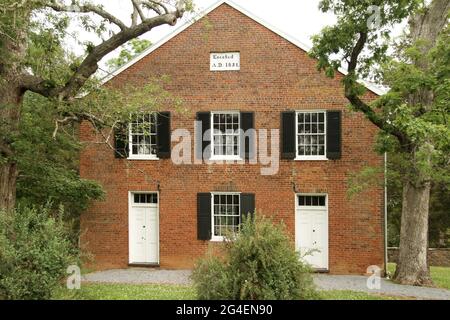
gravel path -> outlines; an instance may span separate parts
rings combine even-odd
[[[82,280],[88,282],[113,283],[143,284],[149,283],[156,284],[177,284],[184,285],[192,283],[190,279],[191,271],[189,270],[166,270],[139,268],[131,268],[129,269],[118,269],[95,272],[83,275]]]
[[[357,276],[314,274],[314,280],[318,288],[322,290],[345,290],[360,291],[369,293],[423,299],[429,299],[450,300],[450,290],[399,285],[385,279],[381,279],[381,289],[377,290],[371,290],[367,288],[367,277],[361,276]],[[147,284],[151,283],[156,284],[178,284],[185,285],[191,283],[190,276],[192,271],[188,270],[166,270],[139,268],[131,268],[129,269],[119,269],[96,272],[87,274],[83,276],[83,281],[88,282],[111,283]]]
[[[381,285],[379,290],[375,289],[371,290],[367,288],[367,277],[361,276],[333,275],[315,274],[314,277],[314,281],[319,288],[323,290],[344,290],[361,291],[374,294],[380,294],[394,296],[415,298],[418,299],[427,299],[450,300],[450,290],[435,288],[419,287],[395,284],[391,281],[385,279],[381,279]]]

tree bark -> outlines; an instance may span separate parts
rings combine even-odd
[[[13,162],[9,162],[0,165],[0,209],[9,210],[15,208],[16,196],[16,191],[17,169],[17,164]]]
[[[398,265],[394,276],[394,280],[402,284],[423,286],[433,284],[430,277],[427,258],[428,242],[428,229],[429,205],[431,182],[426,182],[417,184],[410,181],[405,181],[403,185],[402,215]]]
[[[16,78],[7,77],[6,85],[0,88],[0,115],[1,121],[0,156],[0,210],[3,209],[9,210],[15,207],[16,197],[16,182],[18,174],[18,170],[15,155],[15,151],[13,146],[13,142],[19,133],[20,112],[22,103],[22,98],[23,94],[16,82]]]
[[[402,284],[417,285],[431,285],[432,281],[430,276],[427,258],[428,244],[429,203],[431,186],[431,178],[417,171],[415,180],[407,179],[403,185],[403,195],[399,255],[399,259],[394,280]],[[448,13],[450,9],[450,0],[433,0],[426,10],[411,17],[409,22],[410,28],[410,38],[413,44],[422,40],[420,48],[422,55],[413,63],[417,68],[425,72],[429,72],[429,52],[437,43],[440,33],[448,22]],[[426,88],[409,95],[408,102],[412,107],[417,107],[416,115],[420,116],[431,109],[434,101],[434,93]],[[413,147],[412,150],[426,147],[424,141],[421,145]]]

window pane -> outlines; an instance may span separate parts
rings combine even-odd
[[[234,232],[238,230],[239,220],[239,194],[217,194],[219,195],[214,195],[213,199],[214,203],[213,204],[214,208],[213,212],[214,218],[213,217],[214,226],[213,230],[215,236],[222,236],[226,235],[230,232]]]
[[[155,150],[156,146],[157,125],[156,124],[156,114],[145,114],[137,115],[135,121],[131,125],[131,153],[134,155],[147,155],[156,154]]]
[[[321,206],[325,206],[325,198],[326,197],[322,196],[320,197],[319,198],[319,205]]]
[[[324,122],[324,113],[319,113],[319,122]]]
[[[308,123],[309,123],[311,118],[309,113],[306,113],[305,116],[305,122]]]
[[[325,121],[325,116],[324,112],[315,112],[311,113],[305,112],[307,113],[298,113],[298,152],[299,156],[310,156],[325,155],[325,126],[324,119]],[[304,123],[299,120],[304,120]]]
[[[307,196],[309,197],[305,197],[305,201],[306,199],[305,204],[306,206],[310,206],[311,204],[311,197]]]
[[[215,132],[213,142],[214,147],[213,150],[215,155],[224,155],[229,156],[238,155],[239,129],[239,113],[226,113],[222,114],[214,114],[213,118],[214,124],[212,125],[216,128],[219,128],[219,131]]]
[[[299,204],[300,206],[304,206],[305,204],[305,197],[303,196],[299,196]]]
[[[304,156],[305,154],[305,147],[304,146],[300,146],[299,149],[299,154],[300,156]]]

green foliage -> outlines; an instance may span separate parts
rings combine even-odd
[[[14,147],[17,152],[16,160],[20,171],[17,182],[17,198],[19,203],[26,204],[38,204],[43,205],[50,201],[55,209],[62,205],[66,208],[69,217],[77,217],[81,210],[85,209],[91,200],[100,199],[103,195],[102,188],[98,183],[80,178],[78,158],[81,146],[77,141],[78,130],[76,125],[67,126],[53,138],[53,133],[55,129],[55,121],[57,117],[52,101],[35,94],[27,94],[24,100],[20,125],[20,134],[15,140]]]
[[[276,225],[268,218],[256,217],[253,221],[251,218],[244,220],[239,233],[233,241],[225,241],[221,257],[216,256],[212,251],[204,258],[198,262],[193,273],[193,278],[199,299],[260,300],[278,299],[283,300],[312,299],[317,297],[309,267],[302,263],[285,231],[285,227],[281,225]]]
[[[347,0],[322,0],[319,5],[320,10],[324,12],[332,12],[336,15],[338,19],[335,25],[324,28],[319,35],[313,37],[313,48],[310,53],[311,56],[319,60],[317,67],[328,75],[333,77],[336,70],[340,67],[345,67],[344,63],[348,60],[360,32],[368,32],[367,49],[361,59],[357,73],[358,77],[365,78],[370,75],[377,76],[377,72],[373,68],[386,61],[388,46],[391,33],[391,27],[396,24],[401,22],[415,10],[423,5],[423,0],[392,1],[388,0],[363,1]],[[375,20],[374,11],[371,6],[377,6],[380,10],[380,19]],[[379,22],[378,28],[371,26],[371,22]]]
[[[125,64],[131,60],[136,56],[144,51],[151,46],[151,42],[147,40],[143,39],[132,39],[127,44],[123,45],[119,55],[117,58],[110,59],[107,63],[110,70],[113,70],[118,68]]]
[[[67,236],[62,219],[63,211],[59,211],[57,216],[51,216],[49,209],[44,207],[19,207],[16,211],[0,212],[0,299],[49,299],[54,291],[59,285],[65,274],[67,266],[74,261],[76,253]]]
[[[450,86],[450,52],[449,25],[444,26],[436,45],[430,45],[429,39],[420,39],[415,42],[411,41],[409,33],[405,33],[396,44],[390,33],[392,27],[408,18],[425,10],[429,4],[421,0],[393,1],[382,0],[372,1],[332,0],[322,0],[319,7],[324,11],[330,11],[337,15],[337,24],[324,28],[321,33],[313,38],[314,46],[309,55],[319,60],[317,67],[332,77],[337,69],[350,61],[356,45],[362,34],[367,34],[367,40],[357,62],[357,67],[355,71],[344,77],[344,81],[349,87],[350,91],[361,97],[365,92],[355,80],[363,78],[370,78],[390,87],[389,93],[370,104],[371,111],[361,110],[368,116],[372,113],[377,115],[383,125],[379,141],[379,151],[398,154],[399,161],[395,167],[401,177],[410,181],[423,181],[429,179],[436,182],[450,183],[448,163],[450,151],[450,123],[448,119],[450,102],[449,98]],[[370,6],[378,6],[380,15],[378,28],[372,28],[370,22],[374,12]],[[397,139],[391,135],[392,130],[399,132],[408,140],[402,146]],[[395,50],[388,51],[389,46]]]

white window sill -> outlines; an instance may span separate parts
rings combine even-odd
[[[238,156],[226,156],[228,157],[220,156],[213,156],[208,160],[213,161],[243,161],[243,158],[242,158]]]
[[[211,242],[223,242],[225,241],[225,237],[221,236],[213,236],[210,241]]]
[[[132,155],[134,156],[130,156],[126,159],[131,160],[150,160],[154,161],[161,160],[158,157],[154,156],[144,156]]]
[[[300,156],[293,159],[296,161],[328,161],[329,159],[327,157],[323,156],[304,156],[300,157]]]

